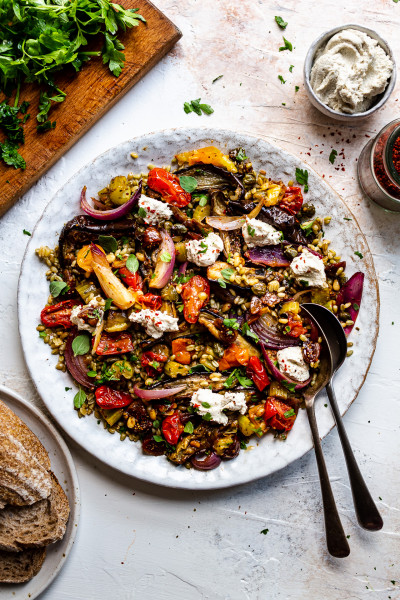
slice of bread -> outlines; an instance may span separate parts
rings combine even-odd
[[[48,498],[41,500],[30,506],[7,506],[0,511],[0,549],[12,552],[19,552],[24,549],[28,548],[45,546],[58,540],[64,536],[69,515],[69,505],[67,497],[54,474],[50,472],[52,483],[52,490]]]
[[[7,489],[8,493],[0,497],[1,502],[22,504],[21,498],[25,504],[32,504],[37,501],[48,497],[52,488],[52,482],[47,468],[43,466],[35,456],[25,449],[22,442],[7,433],[0,432],[0,485]]]
[[[28,549],[17,553],[13,552],[0,551],[0,583],[22,583],[28,581],[39,572],[43,564],[46,554],[46,548],[40,548],[36,549]]]
[[[28,427],[5,403],[0,400],[0,433],[7,433],[19,440],[30,454],[35,456],[45,469],[48,470],[51,468],[50,460],[46,450],[37,437]]]

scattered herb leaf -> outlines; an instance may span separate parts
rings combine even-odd
[[[88,353],[90,349],[90,344],[89,337],[86,335],[77,335],[72,342],[72,348],[74,355],[74,356],[83,355]]]
[[[180,186],[187,192],[192,193],[197,187],[197,181],[194,177],[188,176],[180,176],[179,179]]]
[[[300,185],[304,185],[304,192],[308,192],[309,189],[308,184],[308,171],[305,169],[303,170],[299,168],[296,168],[296,174],[295,172],[296,180]]]
[[[330,154],[329,156],[329,160],[331,164],[334,164],[335,161],[338,153],[337,154],[337,150],[333,149],[332,149]]]
[[[288,23],[289,22],[284,21],[282,17],[278,16],[275,16],[275,20],[278,25],[281,29],[285,29],[287,27]]]
[[[59,281],[55,280],[55,281],[50,282],[50,287],[49,285],[51,295],[55,298],[69,290],[69,286],[63,281]]]
[[[136,273],[139,267],[139,262],[135,254],[130,254],[127,260],[125,265],[128,270],[132,273]]]
[[[79,390],[74,397],[73,403],[74,401],[74,406],[76,409],[80,409],[84,403],[87,397],[85,392],[80,388]]]
[[[99,235],[98,240],[99,245],[100,245],[107,254],[110,253],[114,253],[117,251],[118,245],[117,240],[112,236],[103,235]]]
[[[283,37],[284,42],[284,46],[279,47],[279,52],[287,50],[292,51],[293,49],[292,43],[287,40],[287,39]]]

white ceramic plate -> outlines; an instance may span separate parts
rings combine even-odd
[[[354,355],[346,361],[335,381],[336,394],[343,414],[356,396],[365,379],[374,351],[378,331],[379,297],[373,262],[367,243],[352,214],[336,193],[313,171],[298,159],[264,140],[224,130],[204,129],[185,129],[159,132],[136,138],[106,152],[80,170],[52,199],[38,222],[28,245],[22,265],[18,296],[19,328],[25,356],[32,379],[52,415],[73,439],[98,458],[116,469],[144,480],[171,487],[193,489],[221,488],[247,482],[269,474],[296,460],[313,447],[305,411],[301,411],[294,428],[284,443],[267,434],[260,442],[252,442],[253,449],[209,472],[202,472],[173,466],[165,457],[151,457],[142,454],[140,445],[125,441],[121,443],[118,436],[106,433],[93,417],[78,419],[72,403],[74,391],[65,391],[66,386],[76,388],[69,375],[55,370],[56,359],[39,338],[36,330],[40,313],[48,297],[48,284],[44,275],[47,268],[35,255],[35,248],[44,245],[54,247],[58,242],[58,236],[64,223],[80,212],[79,198],[82,187],[86,184],[88,197],[95,196],[114,175],[145,171],[149,162],[161,166],[170,163],[175,153],[199,147],[214,144],[224,151],[237,147],[244,147],[257,169],[264,168],[270,177],[287,182],[294,179],[296,167],[309,169],[309,190],[307,200],[316,204],[318,215],[332,215],[331,224],[326,227],[326,235],[332,242],[333,247],[347,262],[348,275],[362,268],[366,276],[362,304],[357,323],[358,330],[354,329],[351,338],[354,343]],[[316,409],[321,438],[334,426],[330,409],[323,407],[327,400],[321,394]],[[133,151],[138,152],[139,158],[133,161],[129,154]],[[363,261],[353,254],[357,250],[363,254]]]
[[[68,497],[70,508],[70,515],[64,538],[58,542],[47,546],[47,554],[42,567],[38,574],[28,582],[21,584],[0,584],[0,600],[33,600],[46,589],[58,574],[65,562],[72,547],[76,535],[80,512],[80,500],[79,485],[76,470],[70,453],[63,439],[46,417],[37,409],[12,390],[0,385],[0,398],[12,410],[16,413],[37,436],[49,454],[52,469]]]

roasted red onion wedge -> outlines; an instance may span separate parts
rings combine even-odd
[[[254,263],[272,267],[286,267],[290,265],[290,262],[284,253],[279,245],[273,246],[259,247],[251,249],[244,254],[250,261]]]
[[[150,401],[166,398],[174,395],[184,390],[188,386],[184,385],[173,387],[166,389],[142,389],[137,386],[134,387],[134,394],[145,402]]]
[[[165,231],[161,231],[162,241],[158,254],[154,275],[149,284],[149,287],[158,289],[162,289],[168,282],[172,276],[175,262],[175,245],[170,235]]]
[[[338,305],[350,303],[350,307],[348,309],[351,319],[354,323],[351,325],[344,328],[345,334],[349,335],[353,328],[358,315],[361,304],[363,290],[364,274],[360,272],[357,272],[343,285],[337,296],[336,303]]]
[[[211,453],[208,455],[203,452],[196,453],[191,459],[191,463],[194,468],[198,470],[203,470],[203,471],[215,469],[219,466],[221,462],[221,458],[215,453]]]
[[[81,209],[90,216],[100,220],[114,220],[122,217],[129,213],[137,203],[141,195],[142,187],[142,180],[139,180],[138,188],[126,203],[111,210],[99,210],[90,206],[86,198],[86,186],[82,189],[80,201]]]
[[[89,378],[87,374],[88,368],[84,359],[84,355],[75,356],[72,347],[72,342],[79,333],[77,330],[71,332],[67,340],[65,350],[65,363],[69,373],[75,380],[79,384],[88,389],[93,390],[95,386],[92,378]]]
[[[285,336],[278,331],[277,326],[277,321],[271,314],[266,312],[258,319],[250,325],[251,330],[257,335],[260,341],[269,349],[276,350],[291,346],[297,346],[301,343],[298,339]]]

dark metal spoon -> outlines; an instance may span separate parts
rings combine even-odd
[[[305,403],[313,440],[319,475],[323,505],[327,547],[330,554],[335,557],[340,558],[344,558],[350,554],[350,548],[343,529],[337,509],[323,453],[314,410],[315,399],[320,392],[325,388],[333,374],[333,367],[331,355],[327,346],[321,356],[320,369],[316,380],[313,385],[308,386],[304,394]]]
[[[306,303],[301,306],[315,321],[330,352],[333,366],[332,375],[325,386],[330,402],[346,461],[355,510],[359,525],[365,529],[373,531],[381,530],[383,521],[364,480],[353,453],[343,422],[332,385],[333,376],[342,365],[347,355],[347,342],[345,334],[339,321],[331,311],[324,307],[316,304]]]

